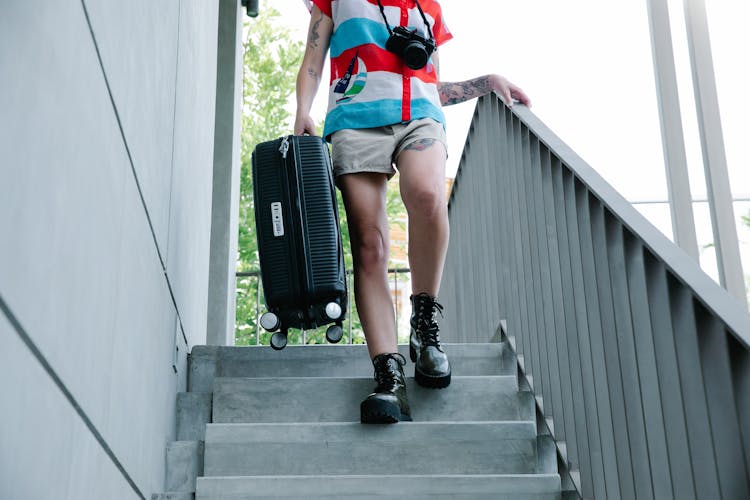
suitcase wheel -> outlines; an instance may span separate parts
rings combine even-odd
[[[270,344],[273,349],[278,351],[283,349],[287,344],[287,332],[281,331],[273,334],[270,341]]]
[[[326,305],[325,310],[326,315],[333,320],[337,320],[341,317],[342,313],[342,308],[337,302],[331,302]]]
[[[326,331],[326,336],[327,340],[331,343],[338,343],[342,339],[343,335],[343,328],[338,325],[331,325]]]
[[[266,312],[261,316],[260,320],[260,324],[265,330],[269,332],[273,332],[279,328],[280,324],[279,317],[275,314],[271,312]]]

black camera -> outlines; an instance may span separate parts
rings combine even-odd
[[[412,30],[402,26],[398,26],[393,29],[386,43],[387,50],[400,56],[408,67],[414,70],[422,69],[428,62],[431,54],[436,50],[436,45],[434,39],[427,39],[418,34],[416,29]]]
[[[241,0],[241,5],[246,7],[247,15],[254,18],[258,16],[259,6],[259,0]]]

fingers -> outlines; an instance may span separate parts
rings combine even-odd
[[[514,98],[521,103],[528,107],[531,107],[531,102],[528,96],[524,93],[522,89],[514,85],[511,85],[510,92],[513,98]]]
[[[502,90],[502,93],[503,99],[507,105],[507,106],[512,107],[514,103],[512,96],[511,90],[508,86],[504,86]]]
[[[308,117],[298,117],[295,121],[294,130],[294,134],[299,136],[304,135],[317,135],[317,131],[314,122],[311,117],[307,116]]]

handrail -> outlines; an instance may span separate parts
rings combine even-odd
[[[535,394],[541,426],[555,438],[566,488],[582,498],[730,499],[750,497],[750,317],[740,303],[702,272],[699,266],[652,225],[588,165],[524,106],[507,107],[494,94],[478,101],[449,203],[452,233],[441,294],[447,313],[442,335],[447,342],[486,342],[501,322],[519,357],[519,371]]]

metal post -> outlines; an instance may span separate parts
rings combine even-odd
[[[348,282],[347,289],[348,295],[348,299],[349,317],[348,326],[349,344],[353,344],[353,336],[352,329],[353,315],[354,305],[352,301],[352,287],[353,283],[349,279],[350,273],[346,273],[346,278]]]
[[[394,286],[395,318],[395,324],[396,342],[398,343],[399,338],[398,334],[399,330],[399,318],[398,303],[399,305],[398,298],[398,270],[394,270]]]
[[[236,293],[236,263],[238,240],[241,160],[242,66],[243,55],[242,36],[242,15],[237,0],[219,0],[218,39],[217,51],[215,117],[211,218],[207,316],[207,333],[206,344],[211,345],[233,345],[235,337]]]
[[[714,72],[706,12],[704,0],[684,0],[685,17],[690,53],[695,97],[709,202],[719,274],[720,284],[747,307],[747,301],[741,259],[727,166]]]
[[[260,322],[259,318],[260,304],[260,300],[261,282],[260,273],[256,277],[257,284],[256,291],[256,345],[260,345]]]
[[[671,217],[675,243],[696,261],[700,260],[696,234],[690,187],[680,107],[667,0],[647,0],[652,48],[654,71],[659,109],[662,140],[670,204]]]

